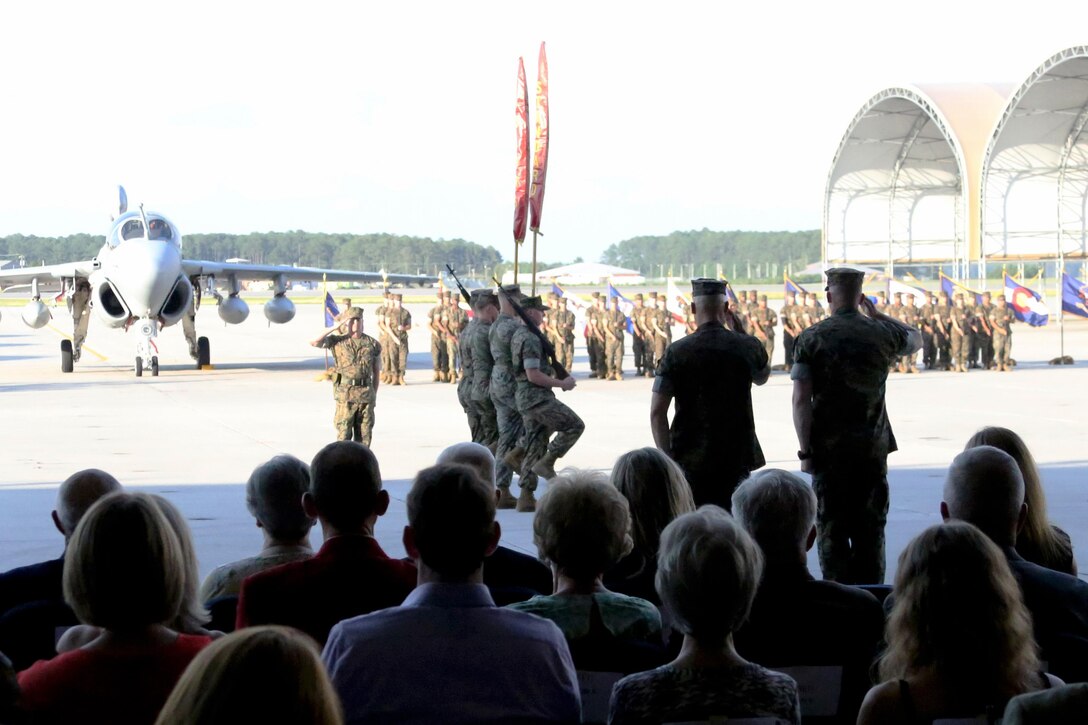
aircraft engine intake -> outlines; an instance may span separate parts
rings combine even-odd
[[[275,324],[283,324],[292,320],[296,313],[295,305],[285,296],[281,295],[277,295],[264,305],[264,316],[271,322]]]
[[[250,311],[247,303],[235,294],[232,294],[220,302],[218,306],[218,314],[223,321],[228,324],[240,324],[247,319]]]
[[[28,302],[24,307],[22,313],[22,318],[25,324],[32,328],[37,329],[45,326],[50,321],[50,314],[44,303],[37,298]]]
[[[171,325],[177,323],[189,311],[193,298],[193,292],[191,284],[186,277],[180,276],[171,291],[159,314],[165,325]]]
[[[93,308],[97,313],[100,320],[110,328],[121,328],[127,323],[131,313],[109,281],[103,281],[95,287],[93,294]]]

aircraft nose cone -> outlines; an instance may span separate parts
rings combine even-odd
[[[155,315],[161,309],[181,272],[181,259],[179,251],[173,246],[160,241],[135,239],[126,241],[110,252],[108,264],[103,265],[106,276],[113,284],[135,316]]]

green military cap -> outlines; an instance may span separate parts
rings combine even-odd
[[[649,298],[654,299],[658,297],[658,292],[656,291],[652,291],[648,293]]]
[[[442,296],[447,297],[452,296],[452,291],[448,289],[446,289],[442,292]]]
[[[635,300],[643,300],[644,298],[642,293],[637,293],[633,296]]]
[[[860,287],[864,278],[864,272],[853,268],[845,267],[830,268],[826,271],[827,285],[832,286],[836,285]]]
[[[722,280],[707,278],[699,278],[691,280],[693,297],[722,295],[726,295],[726,284]]]
[[[345,319],[360,319],[363,317],[364,311],[361,307],[351,306],[345,309],[344,315]]]
[[[599,291],[595,291],[591,293],[592,298],[596,299],[600,297],[600,293]]]
[[[400,301],[402,300],[403,296],[401,293],[393,293],[392,295],[391,293],[391,298],[395,300]]]
[[[547,307],[540,296],[532,296],[524,299],[521,303],[522,309],[529,309],[541,311],[546,311]]]
[[[508,294],[513,295],[521,295],[521,289],[519,284],[505,284],[501,286],[502,291]]]

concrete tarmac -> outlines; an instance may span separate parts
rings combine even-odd
[[[49,519],[57,484],[73,471],[87,467],[106,468],[128,486],[162,494],[174,501],[192,523],[202,576],[216,565],[256,553],[262,539],[244,505],[244,482],[253,466],[282,451],[307,460],[333,437],[331,384],[317,379],[324,368],[324,353],[308,345],[324,328],[320,305],[299,305],[296,319],[286,326],[268,326],[256,299],[244,324],[226,328],[209,300],[198,315],[198,332],[211,338],[213,370],[196,371],[178,325],[158,337],[161,376],[136,378],[133,371],[135,336],[92,323],[83,358],[72,375],[60,373],[59,342],[72,326],[62,306],[50,326],[36,331],[22,325],[17,309],[5,308],[0,330],[0,436],[4,453],[0,471],[0,571],[60,555],[63,543]],[[888,386],[889,413],[901,450],[890,457],[891,507],[887,532],[890,583],[902,546],[926,526],[937,522],[945,467],[977,428],[992,424],[1008,426],[1023,435],[1042,467],[1051,518],[1071,534],[1080,562],[1088,562],[1088,436],[1083,428],[1088,391],[1088,364],[1054,368],[1045,362],[1059,354],[1058,328],[1015,327],[1016,372],[891,374]],[[432,383],[426,313],[431,304],[414,304],[407,386],[379,389],[373,447],[395,504],[377,526],[377,537],[389,555],[403,556],[404,501],[413,473],[430,464],[444,447],[469,437],[453,384]],[[586,434],[560,465],[609,470],[617,455],[652,443],[648,420],[651,380],[631,377],[621,382],[587,379],[588,363],[580,338],[574,368],[579,387],[560,397],[586,420]],[[778,371],[753,394],[757,432],[769,466],[798,471],[788,375]],[[533,553],[531,515],[500,511],[505,544]],[[1064,350],[1078,360],[1088,359],[1088,323],[1068,322]],[[366,305],[365,325],[372,331],[374,305]],[[820,576],[813,551],[809,567]],[[781,337],[773,361],[781,363]],[[628,345],[627,371],[634,372]]]

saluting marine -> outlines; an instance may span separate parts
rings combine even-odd
[[[618,381],[622,379],[622,364],[624,352],[624,335],[626,328],[627,317],[619,307],[619,297],[612,297],[610,306],[603,317],[603,328],[606,337],[605,348],[605,379]]]
[[[381,347],[378,341],[363,333],[362,308],[350,307],[351,312],[343,319],[347,329],[346,334],[336,334],[341,326],[336,325],[324,331],[310,343],[314,346],[331,350],[335,364],[335,372],[333,379],[335,408],[334,423],[338,440],[353,440],[370,447],[374,422],[374,410],[381,369]]]

